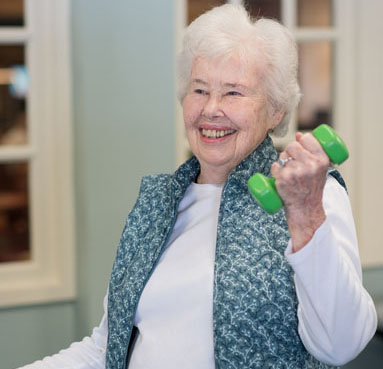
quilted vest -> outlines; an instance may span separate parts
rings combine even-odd
[[[247,187],[247,179],[257,171],[269,176],[271,164],[279,157],[268,136],[258,148],[232,171],[223,188],[219,213],[216,248],[214,280],[213,318],[215,361],[215,369],[290,368],[330,368],[325,364],[320,362],[307,352],[298,336],[297,302],[292,269],[283,255],[290,237],[283,209],[272,216],[260,208],[251,196]],[[108,302],[108,337],[106,357],[106,369],[126,369],[127,353],[137,306],[142,292],[155,267],[166,245],[176,220],[178,206],[188,186],[198,175],[200,168],[197,160],[194,156],[184,164],[172,175],[156,175],[143,178],[138,199],[128,217],[121,238],[110,279]],[[333,172],[334,176],[343,182],[337,172]]]

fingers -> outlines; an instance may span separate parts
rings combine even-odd
[[[288,144],[285,150],[286,154],[303,163],[316,162],[320,165],[327,166],[329,165],[329,160],[327,155],[315,137],[310,133],[306,133],[304,134],[300,132],[296,134],[296,141],[292,142]]]
[[[271,174],[274,178],[278,178],[279,176],[280,171],[282,168],[278,162],[279,161],[272,163],[271,168]]]
[[[321,146],[316,138],[310,133],[306,133],[304,134],[300,132],[299,131],[296,135],[296,142],[298,142],[305,149],[315,155],[318,155],[325,154]]]
[[[305,207],[317,204],[321,202],[323,189],[326,179],[326,175],[329,163],[329,160],[318,141],[310,133],[297,133],[296,137],[296,141],[289,143],[284,151],[280,155],[281,162],[272,163],[271,172],[276,181],[275,183],[279,194],[285,205],[285,209],[304,209]],[[292,158],[292,160],[286,161],[287,158]]]
[[[300,139],[303,135],[303,133],[301,132],[296,132],[296,141],[299,141]]]
[[[293,171],[297,174],[303,171],[308,173],[326,169],[326,171],[330,163],[327,155],[323,150],[321,146],[314,136],[310,133],[304,133],[298,132],[296,135],[296,140],[288,144],[283,152],[281,152],[279,157],[282,162],[291,157],[293,160],[287,162],[282,167],[280,161],[273,164],[271,168],[271,174],[276,178],[280,177],[281,170],[286,169],[283,173],[283,177],[288,172]]]

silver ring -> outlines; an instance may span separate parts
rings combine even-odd
[[[283,167],[290,161],[294,159],[291,157],[289,157],[285,159],[279,159],[278,162],[281,167]]]

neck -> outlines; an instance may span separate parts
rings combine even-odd
[[[196,183],[201,184],[217,184],[221,185],[225,183],[231,170],[227,170],[223,171],[221,167],[219,170],[212,168],[203,168],[201,165],[201,170],[197,178]]]

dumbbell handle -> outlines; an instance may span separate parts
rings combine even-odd
[[[255,173],[248,181],[249,190],[261,207],[271,214],[276,212],[283,207],[283,203],[277,191],[275,184],[275,179],[271,177],[267,177],[259,173]],[[331,162],[335,164],[342,164],[349,156],[348,150],[342,139],[339,136],[331,127],[323,123],[312,131],[313,136],[317,139],[328,156]]]

